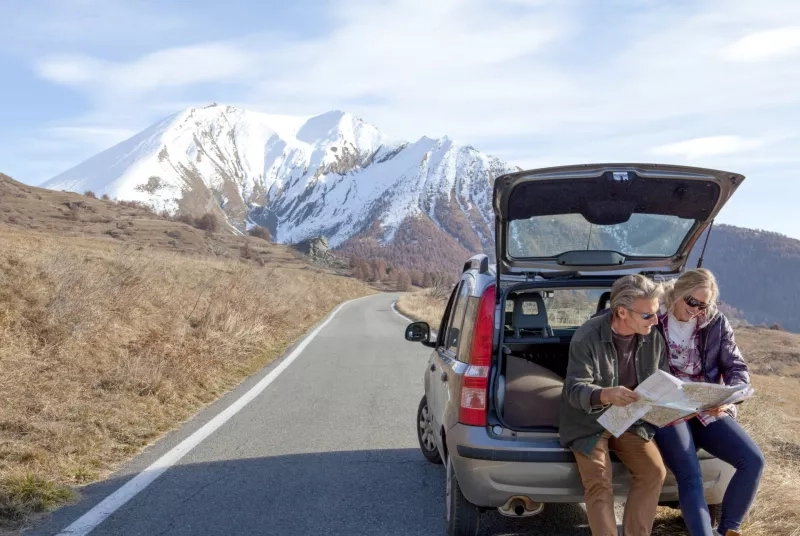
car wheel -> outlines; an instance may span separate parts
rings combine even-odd
[[[717,527],[721,519],[722,508],[722,504],[714,504],[712,505],[708,505],[711,521],[712,527]]]
[[[431,415],[427,402],[426,396],[423,396],[420,402],[417,415],[417,428],[419,444],[423,454],[427,460],[435,464],[442,464],[442,460],[435,440],[435,431],[433,427]]]
[[[446,509],[447,531],[447,536],[477,536],[478,532],[481,512],[480,508],[469,502],[463,495],[461,491],[449,458],[446,465]]]

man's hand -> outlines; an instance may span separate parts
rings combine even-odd
[[[730,407],[730,405],[725,405],[718,407],[703,411],[710,416],[715,417],[719,417],[727,413],[727,411]]]
[[[600,394],[600,398],[601,404],[606,405],[610,404],[620,406],[626,406],[640,399],[640,395],[637,393],[623,386],[617,386],[619,387],[605,388],[601,389]]]

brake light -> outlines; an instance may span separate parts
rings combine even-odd
[[[496,286],[492,285],[484,291],[479,303],[469,358],[469,366],[463,378],[460,397],[459,422],[466,425],[477,426],[485,426],[487,421],[488,378],[492,359],[492,348],[494,329],[494,315],[496,291]]]

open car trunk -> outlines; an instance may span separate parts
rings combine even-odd
[[[494,182],[493,203],[495,219],[498,290],[512,280],[532,281],[506,289],[506,322],[500,338],[494,388],[494,406],[501,423],[512,429],[557,429],[561,394],[568,361],[569,343],[576,329],[605,306],[612,282],[624,273],[676,274],[683,270],[693,246],[744,179],[742,175],[719,170],[669,165],[623,163],[564,166],[517,172],[498,177]],[[550,278],[561,280],[550,283],[540,281]]]
[[[497,369],[495,384],[495,406],[499,418],[507,428],[519,431],[531,429],[557,431],[562,389],[568,363],[570,341],[575,331],[588,319],[607,307],[613,278],[599,278],[593,282],[559,282],[544,290],[540,285],[517,285],[507,291],[505,298],[505,318],[500,347],[496,357]]]

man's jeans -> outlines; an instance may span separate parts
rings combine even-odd
[[[709,511],[704,497],[701,471],[696,451],[701,448],[737,469],[724,495],[718,532],[723,535],[730,529],[739,530],[744,519],[755,498],[765,461],[760,450],[734,418],[727,416],[705,426],[696,418],[675,425],[658,428],[655,439],[666,465],[675,476],[679,489],[679,500],[683,518],[692,536],[718,536],[712,529]]]
[[[585,501],[589,523],[593,536],[618,536],[617,527],[614,512],[614,501],[612,485],[612,470],[609,455],[609,447],[614,451],[631,473],[632,479],[626,504],[623,522],[623,535],[628,536],[649,536],[651,532],[666,471],[657,447],[653,441],[647,441],[628,431],[616,439],[606,431],[589,456],[575,451],[575,457],[585,490]]]

